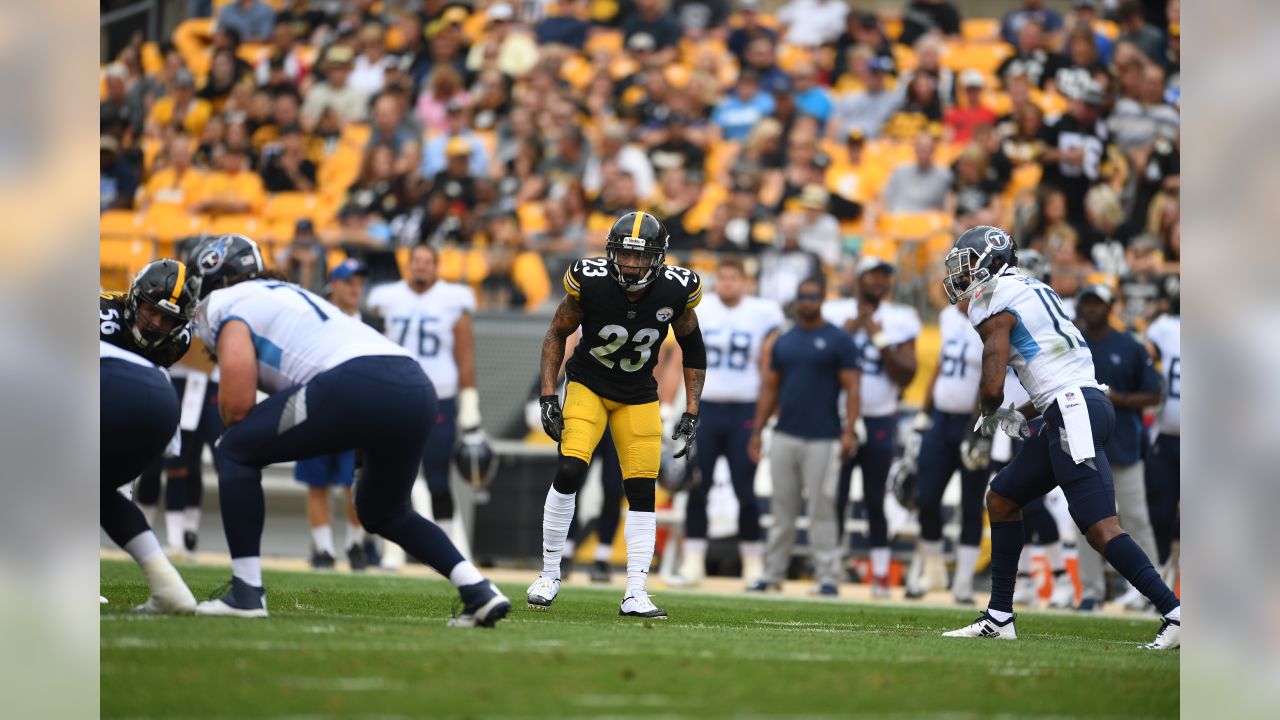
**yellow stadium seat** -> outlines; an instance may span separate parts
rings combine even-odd
[[[100,283],[104,289],[122,291],[127,289],[135,273],[155,257],[153,243],[143,236],[138,235],[130,237],[103,237],[100,242]]]
[[[130,210],[107,210],[100,215],[100,235],[104,237],[136,237],[145,234],[143,227],[142,218],[137,212]]]
[[[1013,48],[1002,42],[948,42],[941,63],[954,71],[962,71],[968,69],[976,69],[986,74],[994,74],[1004,60],[1013,54]]]
[[[207,232],[214,235],[229,234],[239,234],[254,238],[258,237],[263,226],[256,216],[249,214],[225,214],[212,217],[208,220]]]
[[[875,257],[893,262],[897,262],[898,248],[897,242],[893,237],[873,236],[864,239],[860,251],[860,257]]]
[[[398,269],[402,277],[408,277],[408,272],[409,262],[412,250],[408,247],[401,246],[395,249],[395,258]]]
[[[204,226],[204,221],[200,216],[189,214],[180,206],[163,203],[155,203],[146,211],[143,221],[143,225],[147,233],[162,241],[172,241],[180,238],[199,234]]]
[[[145,42],[142,46],[140,54],[140,59],[143,71],[148,75],[151,75],[160,72],[163,67],[163,57],[156,42]]]
[[[1015,198],[1025,192],[1034,191],[1039,185],[1043,172],[1043,167],[1038,163],[1025,163],[1014,167],[1006,194],[1010,198]]]
[[[252,67],[256,67],[259,62],[268,58],[271,52],[271,46],[266,44],[258,43],[243,43],[237,49],[237,56]]]
[[[314,220],[320,209],[320,204],[316,194],[300,192],[281,192],[270,195],[262,212],[262,219],[268,223],[285,222],[292,224],[301,218],[309,218]]]
[[[893,44],[892,51],[897,71],[900,73],[914,70],[917,65],[917,58],[914,49],[905,45],[897,44]]]
[[[342,144],[354,146],[358,148],[363,149],[368,143],[372,134],[372,130],[370,125],[362,123],[353,123],[346,125],[343,129],[341,139]]]
[[[188,68],[193,74],[200,75],[207,74],[210,61],[209,55],[207,51],[210,45],[214,23],[214,19],[210,17],[204,18],[192,18],[185,20],[174,30],[172,38],[175,46],[183,58]]]
[[[791,72],[796,67],[804,63],[812,62],[813,58],[809,48],[802,46],[790,45],[782,44],[779,49],[776,62],[779,68],[785,72]]]
[[[274,221],[266,224],[263,234],[264,238],[270,241],[287,243],[292,240],[295,230],[295,223],[287,221]]]
[[[903,23],[901,17],[895,16],[881,16],[881,23],[887,38],[891,41],[896,42],[901,35],[903,30]]]
[[[1119,27],[1115,22],[1103,19],[1094,20],[1093,28],[1096,32],[1101,34],[1108,39],[1114,42],[1117,38],[1119,34]]]
[[[900,239],[921,239],[949,225],[950,219],[946,214],[941,212],[932,211],[916,213],[887,213],[879,217],[877,232]]]
[[[598,52],[604,51],[612,55],[620,53],[624,45],[624,37],[621,32],[613,30],[599,30],[589,37],[584,46],[584,52],[588,55],[593,55]]]
[[[962,20],[961,29],[961,37],[967,42],[982,42],[999,40],[1000,24],[999,20],[992,18],[971,18]]]
[[[326,254],[326,274],[348,259],[348,253],[344,250],[340,248],[330,248]]]
[[[341,196],[359,175],[362,157],[359,151],[349,146],[343,145],[336,150],[322,162],[318,172],[318,182],[321,193],[333,196]]]
[[[928,388],[929,382],[938,363],[942,345],[939,325],[931,323],[924,326],[916,339],[915,346],[917,358],[917,371],[911,384],[903,390],[903,402],[912,405],[922,405]]]
[[[548,226],[544,205],[539,202],[523,202],[518,205],[516,210],[521,231],[527,235],[545,232]]]

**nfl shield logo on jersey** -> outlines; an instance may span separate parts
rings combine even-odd
[[[1076,396],[1074,392],[1067,392],[1065,396],[1066,400],[1069,401],[1074,401]]]
[[[660,322],[667,322],[674,315],[672,308],[668,307],[663,307],[656,312],[656,319]]]

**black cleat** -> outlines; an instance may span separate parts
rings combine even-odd
[[[597,560],[593,562],[589,569],[589,577],[591,582],[596,583],[609,583],[611,579],[611,569],[609,565],[606,561]]]
[[[198,536],[196,532],[188,530],[183,533],[183,545],[188,554],[192,554],[196,551]]]
[[[347,548],[347,556],[349,564],[351,570],[357,572],[365,570],[369,564],[364,547],[358,544],[353,544]]]
[[[335,565],[335,558],[326,551],[313,552],[310,559],[310,563],[313,570],[321,571],[334,569]]]

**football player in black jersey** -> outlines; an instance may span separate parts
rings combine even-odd
[[[138,611],[187,614],[195,611],[195,598],[166,557],[140,509],[117,491],[118,487],[130,481],[155,460],[177,427],[178,405],[172,386],[157,365],[168,366],[183,356],[190,344],[189,320],[193,316],[199,281],[188,281],[185,266],[172,260],[159,260],[142,268],[127,294],[103,293],[100,298],[100,390],[101,442],[100,465],[100,525],[109,537],[134,558],[147,577],[152,596]]]
[[[654,368],[670,325],[682,349],[687,406],[671,439],[684,442],[675,457],[683,457],[694,441],[706,365],[706,352],[694,309],[703,296],[700,276],[682,267],[664,265],[669,233],[655,216],[637,211],[625,214],[614,222],[606,240],[606,257],[579,260],[566,273],[563,280],[567,295],[559,306],[544,340],[541,356],[541,413],[544,430],[559,443],[559,468],[544,505],[543,530],[544,570],[527,591],[530,608],[548,610],[559,592],[561,556],[575,506],[576,494],[585,479],[592,452],[608,427],[617,447],[629,507],[625,527],[628,554],[627,585],[619,615],[663,619],[668,614],[653,604],[644,589],[654,549],[656,531],[655,494],[660,461],[662,430]],[[563,413],[556,392],[556,378],[564,356],[566,339],[581,327],[583,335],[566,367],[567,384]]]
[[[141,356],[162,367],[170,367],[185,355],[191,344],[190,320],[193,316],[198,292],[198,279],[188,276],[185,265],[173,259],[160,259],[145,265],[135,277],[127,293],[105,292],[100,294],[100,339]]]

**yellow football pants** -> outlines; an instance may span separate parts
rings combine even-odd
[[[623,478],[657,478],[660,464],[662,425],[657,401],[638,405],[621,403],[602,398],[584,385],[571,381],[567,387],[563,412],[564,422],[560,450],[561,455],[577,458],[589,464],[594,450],[608,427],[618,452]]]

